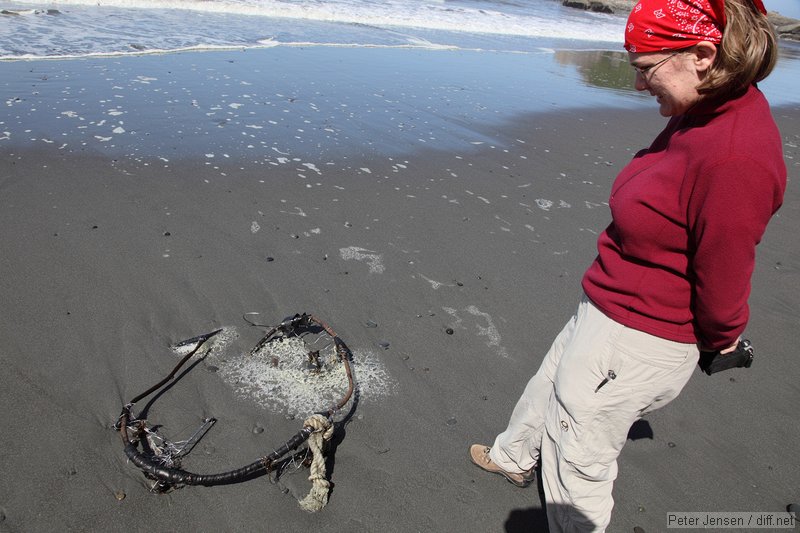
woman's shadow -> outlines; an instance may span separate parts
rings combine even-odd
[[[547,517],[545,496],[540,468],[537,465],[536,472],[536,483],[540,504],[539,508],[532,507],[527,509],[518,509],[512,510],[504,525],[504,529],[506,533],[541,533],[549,531]]]
[[[541,473],[538,469],[536,478],[539,497],[541,506],[537,508],[519,509],[511,511],[504,525],[504,532],[509,533],[545,533],[549,531],[544,491],[541,479]],[[631,427],[628,434],[628,440],[653,439],[653,429],[646,420],[638,420]],[[566,508],[551,509],[551,511],[561,514]],[[586,520],[581,514],[575,518]],[[574,515],[576,511],[572,509],[570,513]]]

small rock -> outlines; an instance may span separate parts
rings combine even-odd
[[[378,324],[373,321],[369,320],[364,323],[365,327],[370,328],[377,328]]]
[[[615,12],[612,7],[603,2],[591,0],[563,0],[562,5],[567,7],[575,8],[597,12],[612,14]]]
[[[390,343],[386,341],[382,341],[378,343],[378,346],[385,350],[386,349],[388,349],[390,345]]]
[[[171,232],[167,231],[162,235],[167,236],[171,236]]]
[[[457,424],[457,419],[454,417],[450,417],[446,422],[446,423],[448,426],[452,426]]]
[[[673,442],[668,442],[668,447],[672,448],[676,447],[676,444]]]
[[[266,259],[267,262],[273,262],[274,260],[274,258],[270,256],[269,255]]]
[[[254,434],[260,434],[264,432],[264,428],[259,426],[255,426],[252,430]]]
[[[126,494],[125,492],[121,490],[116,490],[118,491],[115,491],[114,495],[117,500],[120,501],[124,500],[126,496]]]
[[[454,330],[453,329],[448,327],[445,331],[447,335],[452,335],[454,334]]]

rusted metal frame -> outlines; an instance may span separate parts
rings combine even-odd
[[[144,433],[147,421],[134,419],[132,408],[134,404],[166,385],[183,365],[194,355],[207,340],[221,331],[221,330],[190,339],[181,344],[197,341],[197,346],[181,359],[169,375],[143,393],[137,396],[123,407],[117,426],[124,444],[126,456],[149,477],[167,486],[180,485],[196,485],[211,486],[238,483],[262,476],[270,472],[277,461],[306,442],[315,429],[310,426],[305,426],[276,450],[252,463],[240,468],[217,474],[197,474],[178,468],[166,467],[153,460],[150,456],[139,451],[137,443]],[[312,315],[297,315],[291,320],[271,329],[259,342],[251,353],[258,352],[278,330],[287,331],[295,328],[294,323],[313,322],[324,329],[333,339],[339,360],[344,364],[348,382],[348,389],[340,401],[332,408],[327,411],[319,413],[331,420],[335,413],[346,405],[351,398],[355,387],[350,361],[351,351],[327,323]],[[137,441],[131,441],[127,428],[133,423],[137,424]]]

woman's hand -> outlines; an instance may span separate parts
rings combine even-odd
[[[725,355],[730,353],[736,350],[740,341],[741,341],[741,337],[739,337],[734,344],[727,348],[723,349],[721,349],[719,353],[722,355]]]
[[[720,355],[725,355],[731,353],[737,349],[738,345],[741,340],[740,336],[732,345],[726,348],[718,350]],[[701,352],[714,352],[717,350],[713,350],[699,346]]]

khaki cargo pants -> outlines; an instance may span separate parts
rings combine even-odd
[[[495,463],[510,472],[526,472],[540,460],[550,532],[603,532],[609,523],[613,504],[612,489],[617,473],[617,458],[625,442],[631,425],[645,414],[665,405],[676,397],[688,381],[697,363],[699,352],[696,345],[669,341],[619,324],[602,313],[584,296],[575,315],[558,335],[537,372],[529,382],[513,411],[507,429],[497,436],[489,456]]]

